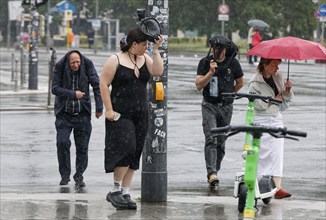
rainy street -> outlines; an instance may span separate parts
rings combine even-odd
[[[14,84],[10,80],[11,69],[10,56],[11,52],[1,48],[0,80],[1,84],[0,102],[1,132],[1,200],[1,214],[1,219],[41,219],[44,212],[54,213],[50,218],[57,219],[69,219],[75,217],[83,219],[126,219],[127,213],[116,212],[104,199],[111,186],[112,175],[104,172],[103,158],[104,140],[104,118],[97,119],[92,115],[93,128],[89,150],[89,164],[85,174],[86,191],[77,191],[72,187],[59,187],[60,176],[58,171],[53,110],[47,107],[48,90],[47,59],[46,50],[39,64],[39,92],[23,89],[14,92]],[[201,124],[201,93],[196,90],[194,83],[198,62],[202,55],[185,54],[187,55],[175,54],[169,56],[168,85],[167,96],[168,104],[167,149],[168,193],[169,200],[167,206],[144,204],[128,219],[150,219],[155,217],[163,219],[181,219],[186,216],[190,219],[237,219],[237,199],[233,198],[233,186],[235,173],[241,171],[243,161],[241,155],[244,142],[244,135],[240,134],[230,137],[226,143],[226,153],[219,176],[220,188],[218,197],[207,197],[207,187],[204,157],[204,137]],[[257,219],[325,219],[326,176],[325,131],[326,64],[317,64],[311,61],[290,61],[290,78],[293,82],[295,98],[290,108],[283,113],[284,124],[288,129],[307,132],[308,136],[297,141],[285,139],[283,187],[292,194],[291,200],[273,201],[267,207],[260,201]],[[232,125],[244,125],[247,99],[239,99],[234,102]],[[255,66],[247,63],[246,56],[239,59],[245,75],[245,86],[240,92],[247,92],[248,81],[255,72]],[[88,53],[87,56],[92,59],[99,74],[105,61],[109,55],[103,52],[98,54]],[[141,170],[135,174],[132,190],[140,202]],[[281,62],[280,71],[285,79],[288,68],[287,62]],[[14,212],[13,207],[24,210],[22,215]],[[63,51],[58,51],[58,59],[63,55]],[[72,155],[76,152],[72,144]],[[54,97],[50,98],[53,106]]]

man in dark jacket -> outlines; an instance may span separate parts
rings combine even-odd
[[[57,153],[59,165],[59,170],[61,177],[60,185],[67,185],[70,180],[71,169],[70,156],[70,148],[71,144],[70,137],[72,130],[76,147],[76,172],[73,177],[75,181],[76,187],[86,187],[82,177],[87,167],[88,161],[88,147],[92,129],[91,120],[91,103],[89,85],[93,88],[96,110],[95,115],[97,119],[102,115],[103,105],[100,94],[99,83],[99,78],[97,73],[91,60],[82,55],[78,50],[71,50],[60,60],[56,63],[53,75],[52,86],[52,93],[56,96],[55,101],[54,110],[56,118],[55,123],[57,134]]]
[[[87,30],[87,34],[89,49],[91,49],[94,43],[94,40],[95,32],[91,27]]]

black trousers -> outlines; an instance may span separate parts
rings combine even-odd
[[[250,64],[254,64],[253,63],[252,57],[254,57],[254,62],[257,62],[258,58],[259,57],[255,56],[250,55],[248,56],[249,62]],[[252,49],[253,47],[253,45],[251,44],[249,44],[249,49]]]
[[[213,104],[203,100],[201,107],[202,107],[202,122],[203,130],[205,137],[205,147],[204,149],[207,174],[207,178],[213,172],[217,173],[221,167],[221,163],[224,157],[225,153],[225,145],[226,137],[222,136],[218,136],[216,137],[211,134],[211,129],[217,127],[222,127],[230,124],[233,112],[233,104],[221,105]]]
[[[57,154],[59,166],[59,171],[62,178],[69,179],[71,172],[70,151],[71,143],[70,136],[73,131],[74,140],[76,147],[76,162],[75,160],[76,171],[73,177],[75,181],[79,181],[83,180],[83,174],[87,168],[88,162],[88,149],[90,137],[92,129],[91,120],[91,115],[85,110],[77,115],[71,115],[67,113],[63,112],[57,113],[55,123],[57,134]]]

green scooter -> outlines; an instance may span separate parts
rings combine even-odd
[[[245,126],[228,126],[217,128],[211,129],[211,132],[216,135],[224,135],[228,137],[239,133],[240,132],[244,132],[248,133],[253,136],[252,142],[252,146],[247,149],[246,161],[245,163],[244,180],[245,188],[240,188],[239,193],[243,193],[240,191],[243,190],[246,194],[246,200],[244,209],[243,214],[243,219],[255,219],[255,202],[256,198],[257,178],[257,169],[259,154],[260,142],[260,138],[263,133],[268,133],[276,138],[286,138],[294,140],[299,140],[291,136],[295,136],[306,137],[307,133],[303,132],[288,130],[285,128],[272,127],[253,125]]]
[[[244,150],[242,156],[244,160],[244,164],[242,170],[236,174],[234,185],[234,197],[238,199],[238,210],[241,214],[244,211],[246,202],[247,195],[247,191],[245,181],[245,173],[246,159],[248,151],[251,147],[252,136],[250,132],[246,132],[245,138],[245,142],[243,150]],[[281,100],[275,99],[269,96],[264,96],[256,94],[236,93],[222,93],[223,99],[234,99],[247,98],[249,102],[247,107],[245,125],[249,126],[253,125],[254,121],[254,100],[259,99],[267,103],[271,102],[274,104],[279,104],[283,102]],[[276,188],[272,176],[263,176],[261,179],[256,179],[255,184],[255,195],[254,199],[255,203],[255,208],[258,199],[262,199],[265,204],[269,204],[273,196],[276,192]]]
[[[246,158],[248,151],[251,147],[252,135],[248,132],[246,132],[245,137],[245,144],[244,144],[242,156],[244,164],[241,171],[236,173],[234,185],[234,192],[233,196],[238,199],[238,212],[243,213],[245,206],[246,201],[247,193],[246,187],[244,179],[245,175],[245,170]],[[270,102],[277,105],[282,103],[282,100],[275,99],[270,96],[264,96],[256,94],[238,93],[232,92],[234,93],[221,93],[224,99],[235,99],[248,98],[248,104],[247,108],[246,113],[245,125],[250,126],[254,124],[254,102],[257,98],[267,103]],[[276,188],[272,176],[264,176],[255,182],[255,203],[258,199],[262,199],[265,204],[269,204],[273,196],[276,192]]]

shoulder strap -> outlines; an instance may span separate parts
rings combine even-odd
[[[119,55],[115,54],[118,60],[118,64],[120,65],[120,61],[118,56]]]

